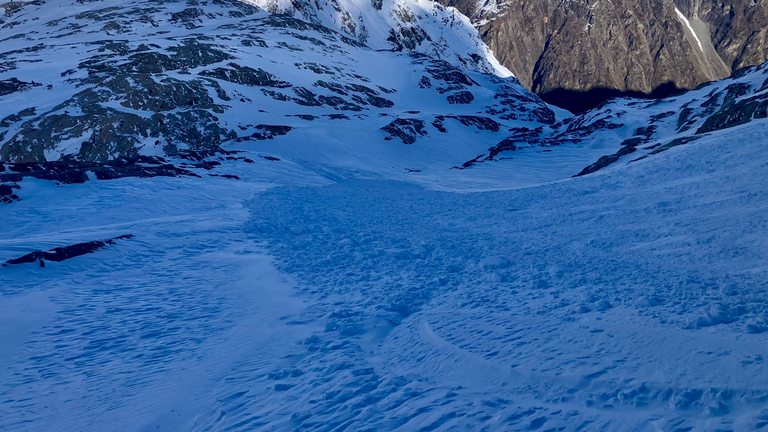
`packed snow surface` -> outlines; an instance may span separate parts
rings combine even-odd
[[[115,431],[182,430],[594,430],[625,431],[757,430],[768,425],[768,211],[768,185],[762,181],[768,165],[765,143],[768,124],[761,122],[721,131],[647,159],[585,177],[517,189],[512,176],[506,190],[474,191],[468,185],[388,180],[375,174],[259,158],[255,164],[223,164],[242,181],[219,178],[124,179],[58,187],[48,182],[25,179],[23,200],[0,208],[0,262],[36,250],[129,234],[136,236],[101,251],[59,263],[0,267],[0,430]]]

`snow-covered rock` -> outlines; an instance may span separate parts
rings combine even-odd
[[[278,0],[246,0],[270,12],[290,14],[295,17],[333,29],[376,50],[416,51],[438,59],[445,60],[454,65],[505,77],[512,76],[511,72],[499,64],[493,54],[481,40],[468,18],[452,7],[447,7],[429,0],[300,0],[296,1]]]
[[[23,3],[4,19],[0,69],[0,161],[21,162],[55,161],[73,155],[77,160],[102,162],[139,156],[173,156],[186,149],[198,151],[222,147],[259,148],[288,157],[377,172],[427,171],[431,167],[445,171],[493,145],[500,130],[553,123],[565,113],[550,108],[511,77],[504,77],[444,61],[435,52],[460,52],[445,45],[428,55],[415,50],[377,51],[337,30],[286,15],[274,14],[235,0],[153,2],[145,0],[82,2],[71,0],[51,0],[44,3]],[[463,38],[461,29],[440,24],[446,36]],[[457,142],[457,134],[468,138]]]

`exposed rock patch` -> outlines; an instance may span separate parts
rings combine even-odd
[[[40,86],[43,84],[32,82],[27,82],[21,81],[14,77],[6,80],[0,80],[0,97],[4,96],[29,89],[36,86]]]
[[[129,234],[116,237],[103,241],[95,241],[77,244],[64,247],[59,247],[46,251],[36,251],[15,259],[8,260],[3,266],[39,262],[42,268],[44,265],[44,261],[60,262],[80,256],[92,253],[111,245],[115,245],[117,240],[126,240],[135,237]]]
[[[380,129],[390,134],[386,139],[390,140],[396,138],[400,139],[405,144],[409,145],[415,143],[418,137],[423,136],[427,136],[426,125],[424,121],[419,119],[408,119],[398,118]]]

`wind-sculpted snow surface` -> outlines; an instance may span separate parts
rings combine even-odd
[[[303,354],[291,368],[275,372],[259,386],[273,389],[272,402],[282,408],[268,412],[263,395],[222,404],[209,419],[220,419],[222,428],[252,421],[281,428],[315,429],[442,430],[454,427],[493,430],[753,430],[768,422],[768,383],[765,364],[768,323],[768,275],[765,271],[768,191],[764,182],[755,182],[766,166],[765,125],[733,133],[724,140],[702,139],[696,146],[653,162],[647,161],[607,175],[520,190],[467,194],[431,191],[405,184],[375,181],[348,181],[321,188],[276,188],[260,194],[249,204],[253,215],[248,228],[256,240],[266,242],[282,271],[295,275],[306,295],[318,301],[299,321],[319,321],[325,328],[302,342]],[[236,391],[253,388],[244,382]]]
[[[207,409],[216,396],[211,392],[228,375],[235,359],[261,360],[264,374],[283,362],[296,340],[310,336],[305,325],[285,326],[283,317],[298,313],[304,306],[301,299],[294,297],[290,280],[275,271],[259,246],[248,240],[242,226],[248,215],[241,203],[255,192],[267,188],[278,163],[254,156],[253,165],[228,160],[221,163],[243,180],[217,177],[188,177],[124,178],[57,187],[50,182],[34,179],[23,180],[30,196],[0,210],[0,261],[4,262],[36,250],[44,250],[131,233],[135,236],[90,254],[56,262],[10,265],[0,270],[0,431],[91,431],[189,430],[195,417]],[[303,184],[324,185],[324,180],[281,160],[278,174]]]
[[[17,203],[0,207],[0,262],[33,252],[131,233],[136,236],[99,251],[64,261],[0,267],[0,430],[46,430],[400,430],[664,430],[761,430],[768,421],[768,385],[765,367],[768,334],[766,182],[757,182],[767,165],[764,122],[724,130],[625,167],[543,186],[492,192],[455,193],[380,178],[360,179],[357,172],[250,155],[251,163],[224,159],[214,172],[228,172],[242,180],[206,176],[133,178],[60,186],[38,179],[24,179],[27,195]],[[274,255],[278,273],[264,254]],[[436,178],[430,186],[446,189]]]
[[[0,202],[0,262],[29,257],[0,269],[0,430],[108,431],[187,430],[199,431],[332,430],[750,431],[768,428],[768,212],[766,94],[766,66],[662,102],[619,100],[575,118],[549,107],[512,79],[485,74],[421,52],[374,51],[340,29],[267,12],[237,1],[61,1],[7,2],[0,24]],[[41,265],[33,259],[127,235],[134,237]]]

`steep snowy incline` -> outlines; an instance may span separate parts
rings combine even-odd
[[[476,430],[744,430],[760,429],[768,420],[768,372],[766,368],[768,317],[768,185],[760,180],[768,167],[765,149],[768,126],[764,123],[734,128],[618,170],[544,186],[501,192],[462,194],[430,191],[395,182],[349,181],[322,188],[276,188],[260,194],[251,202],[250,232],[278,258],[278,268],[294,276],[318,305],[306,311],[301,322],[318,322],[325,327],[296,348],[296,364],[258,380],[244,371],[234,375],[240,384],[230,392],[248,392],[249,397],[217,405],[199,426],[224,429],[252,422],[279,429]]]
[[[513,74],[498,62],[493,54],[481,40],[468,18],[455,9],[427,0],[300,0],[296,1],[276,0],[246,0],[247,3],[254,4],[271,12],[289,14],[306,21],[326,26],[376,50],[414,51],[447,61],[456,66],[464,67],[484,73],[508,77]]]
[[[0,160],[14,162],[53,161],[73,156],[76,160],[101,162],[144,155],[174,155],[181,150],[215,150],[222,146],[263,151],[305,162],[373,172],[388,177],[402,177],[408,169],[436,177],[493,147],[510,129],[547,127],[569,115],[549,107],[513,79],[478,73],[417,52],[377,52],[329,28],[281,15],[275,15],[237,1],[173,1],[158,3],[145,0],[81,2],[53,0],[43,3],[25,3],[5,17],[0,48]],[[568,163],[546,161],[529,171],[552,168],[544,179],[560,179],[592,162],[602,150],[565,152]],[[488,187],[499,187],[504,174],[491,173]],[[483,181],[477,174],[469,176],[456,172],[456,181]]]
[[[753,123],[724,130],[627,166],[552,184],[506,191],[466,193],[442,192],[385,179],[345,179],[343,171],[310,169],[288,161],[270,161],[252,153],[253,165],[223,160],[220,168],[240,177],[125,179],[55,187],[48,181],[26,180],[24,200],[0,207],[0,261],[33,251],[133,233],[135,237],[93,254],[61,262],[0,267],[0,429],[13,431],[256,430],[442,430],[453,429],[600,431],[758,430],[768,422],[766,366],[768,325],[768,185],[759,181],[768,166],[766,123]],[[275,256],[275,270],[265,254]]]

